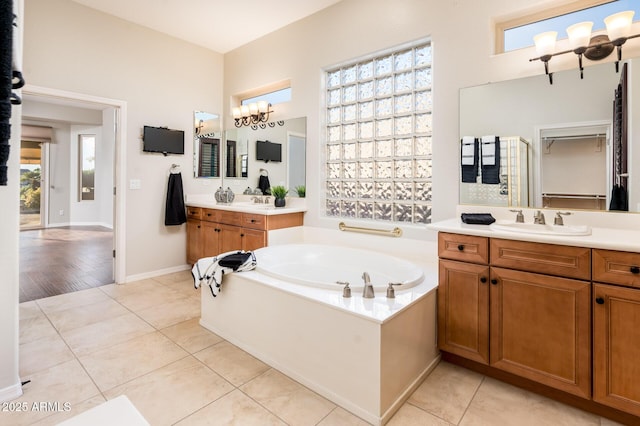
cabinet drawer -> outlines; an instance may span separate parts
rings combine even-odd
[[[266,229],[266,215],[261,215],[255,214],[243,213],[242,218],[242,226],[246,228],[259,229],[263,230]]]
[[[623,252],[617,251],[593,249],[593,281],[616,284],[634,287],[640,287],[640,253]]]
[[[214,222],[218,222],[219,220],[219,215],[220,211],[219,210],[211,209],[202,209],[202,220]]]
[[[196,219],[198,220],[202,218],[202,208],[198,207],[187,207],[187,218],[190,219]]]
[[[446,233],[440,232],[438,236],[438,253],[439,257],[444,258],[482,264],[487,264],[489,260],[488,253],[489,239],[485,237],[472,236],[457,234]]]
[[[219,210],[218,213],[218,221],[225,224],[232,225],[240,226],[242,221],[242,213],[238,212],[231,211]]]
[[[491,265],[507,268],[558,276],[587,280],[591,279],[591,249],[585,248],[509,240],[492,239],[490,243],[490,251]]]

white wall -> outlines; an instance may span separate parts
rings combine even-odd
[[[123,188],[126,205],[126,275],[130,276],[184,266],[186,259],[185,226],[164,227],[164,210],[168,172],[173,162],[182,167],[185,193],[209,192],[218,186],[206,179],[196,180],[192,178],[193,132],[193,110],[221,112],[223,59],[222,55],[90,9],[69,0],[28,0],[26,8],[24,68],[28,84],[120,100],[127,102],[126,138],[121,145],[126,157],[126,180],[138,179],[142,182],[139,191]],[[185,130],[185,156],[167,156],[142,152],[140,138],[143,125],[162,126]]]
[[[0,247],[0,306],[0,401],[5,401],[16,398],[22,394],[18,365],[19,311],[18,307],[19,295],[19,261],[18,257],[19,249],[19,181],[20,173],[19,169],[20,145],[19,131],[21,124],[21,108],[13,106],[11,124],[12,128],[10,157],[8,163],[8,186],[0,186],[0,233],[2,240]],[[23,4],[22,0],[14,0],[14,11],[18,16],[17,22],[18,26],[17,34],[19,46],[21,42]]]
[[[458,198],[458,154],[459,150],[458,101],[460,88],[543,73],[541,62],[529,62],[529,58],[537,56],[534,49],[524,49],[501,55],[493,55],[493,22],[499,18],[547,6],[555,6],[568,1],[492,0],[479,1],[471,0],[345,0],[316,14],[246,45],[225,55],[225,109],[223,113],[227,128],[231,125],[229,108],[231,96],[289,78],[292,85],[292,99],[287,110],[276,109],[274,119],[307,116],[307,179],[309,211],[305,217],[305,223],[314,226],[337,227],[337,220],[323,218],[320,195],[323,191],[322,145],[322,70],[327,67],[384,49],[425,37],[431,37],[433,47],[433,221],[454,216]],[[551,70],[577,67],[574,54],[552,59]],[[434,239],[434,234],[419,227],[403,226],[406,236]],[[627,42],[624,55],[637,55],[638,48]]]

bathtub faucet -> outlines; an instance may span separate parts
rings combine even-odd
[[[367,272],[363,272],[362,278],[364,281],[363,294],[363,298],[375,298],[373,286],[370,281],[370,277],[368,273]]]

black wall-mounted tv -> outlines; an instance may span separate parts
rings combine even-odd
[[[282,155],[281,152],[281,144],[275,143],[268,141],[256,141],[256,160],[261,161],[270,162],[268,161],[277,162],[281,162]]]
[[[165,155],[170,154],[184,154],[184,131],[180,130],[175,130],[159,127],[144,126],[143,133],[143,151],[161,153]]]

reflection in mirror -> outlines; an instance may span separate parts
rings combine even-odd
[[[622,73],[616,73],[613,64],[607,63],[586,68],[583,81],[575,70],[554,73],[554,84],[549,86],[547,78],[543,75],[461,89],[460,94],[460,142],[464,137],[479,138],[488,135],[503,137],[516,137],[530,144],[528,179],[529,203],[519,204],[524,207],[545,208],[613,209],[611,201],[617,185],[627,182],[629,211],[640,211],[640,188],[634,187],[629,171],[640,169],[640,139],[632,133],[627,137],[623,121],[634,123],[640,116],[640,112],[633,112],[632,103],[634,98],[633,81],[640,81],[640,64],[633,58],[627,77],[629,90],[625,112],[618,111],[618,123],[614,118],[613,108],[617,93],[627,93],[619,87]],[[507,187],[507,173],[502,173],[497,183],[483,184],[481,180],[481,166],[472,184],[464,177],[464,152],[461,152],[460,204],[517,206],[502,198],[499,205],[491,201],[490,193],[498,194]],[[625,140],[629,146],[623,157],[629,168],[620,170],[617,151],[626,148]],[[506,166],[508,159],[501,157]],[[478,161],[483,158],[480,151]]]
[[[194,177],[211,178],[215,178],[220,177],[220,155],[221,149],[220,145],[222,133],[220,127],[220,119],[218,115],[200,111],[194,111]]]
[[[223,144],[225,154],[223,175],[225,180],[222,185],[225,187],[230,186],[234,191],[242,193],[248,186],[252,191],[259,187],[260,177],[266,175],[271,186],[281,185],[289,189],[289,196],[298,196],[294,188],[305,185],[306,165],[306,117],[285,120],[283,126],[278,126],[254,129],[243,127],[225,131]],[[269,141],[280,145],[281,151],[281,161],[257,161],[257,141]]]

